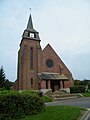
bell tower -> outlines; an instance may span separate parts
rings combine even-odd
[[[37,40],[40,41],[39,34],[33,27],[33,24],[31,14],[30,14],[28,22],[27,27],[24,31],[22,38],[27,38],[28,40],[28,38],[33,40]]]
[[[39,37],[39,32],[36,31],[33,27],[32,17],[31,14],[30,14],[27,26],[23,33],[20,45],[20,48],[18,52],[18,69],[17,78],[18,86],[18,90],[27,90],[31,89],[33,90],[38,89],[39,86],[37,85],[39,85],[38,72],[42,71],[41,70],[42,54],[42,50],[40,45],[40,41],[41,41]]]

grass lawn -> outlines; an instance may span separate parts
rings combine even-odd
[[[90,97],[90,92],[88,93],[82,93],[82,95],[86,97]]]
[[[42,112],[37,114],[38,115],[28,116],[26,118],[18,119],[21,120],[77,120],[80,116],[82,112],[83,111],[85,110],[77,107],[63,106],[49,106],[47,107],[46,107],[45,111]]]
[[[51,98],[47,96],[42,96],[43,101],[46,102],[52,102],[53,101],[52,98]]]

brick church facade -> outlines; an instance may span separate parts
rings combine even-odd
[[[47,46],[42,50],[40,43],[40,41],[41,41],[39,36],[39,32],[38,32],[33,28],[33,24],[31,15],[30,14],[28,22],[27,27],[24,31],[22,37],[21,43],[20,44],[20,48],[18,52],[18,66],[17,79],[14,86],[13,85],[13,89],[20,90],[37,90],[41,89],[42,90],[46,90],[51,89],[54,93],[54,91],[58,91],[61,89],[66,89],[71,87],[72,85],[73,87],[73,78],[71,73],[69,70],[58,55],[57,54],[50,45],[51,44],[47,44]]]

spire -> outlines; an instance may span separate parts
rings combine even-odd
[[[25,38],[27,38],[35,40],[40,40],[39,36],[39,32],[38,32],[33,28],[33,24],[32,20],[31,13],[30,14],[27,26],[23,33],[22,37]]]
[[[29,30],[33,29],[33,24],[31,14],[30,14],[27,26],[27,30]]]
[[[37,32],[33,27],[33,25],[31,13],[30,14],[27,26],[26,30],[29,31],[33,32]]]

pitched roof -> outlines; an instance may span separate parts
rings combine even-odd
[[[54,50],[50,44],[48,43],[44,49],[43,48],[43,53],[48,47],[50,51],[51,49],[57,57],[62,63],[71,74],[71,72],[70,71],[61,59],[58,55]],[[63,67],[62,64],[61,67]]]
[[[33,26],[31,14],[30,14],[27,26],[27,29],[33,29]]]
[[[38,74],[41,80],[43,79],[44,80],[68,80],[70,78],[68,78],[63,74],[60,75],[59,73],[53,73],[47,72],[43,72]]]
[[[28,21],[27,27],[26,30],[29,31],[33,32],[37,32],[33,27],[32,17],[30,13],[30,15]]]

